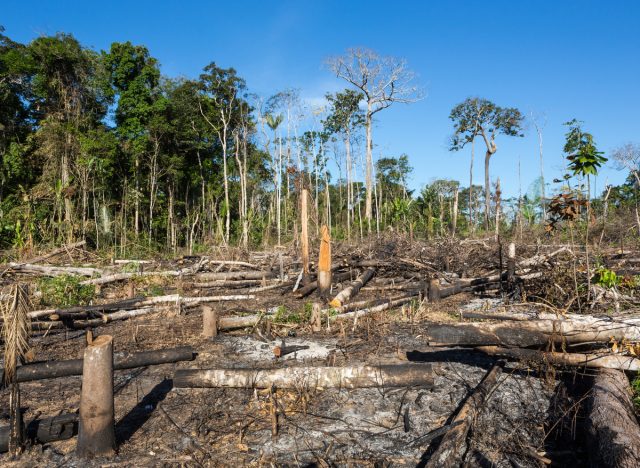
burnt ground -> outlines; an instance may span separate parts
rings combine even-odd
[[[76,438],[29,447],[19,459],[11,460],[7,454],[0,454],[2,466],[420,466],[428,461],[456,411],[497,360],[470,349],[429,348],[424,335],[429,323],[460,320],[459,309],[470,306],[486,310],[496,303],[465,292],[434,304],[416,301],[401,308],[359,318],[332,322],[329,328],[314,334],[306,323],[291,323],[221,333],[212,340],[201,337],[202,317],[199,308],[175,308],[94,328],[93,333],[113,335],[115,351],[140,351],[191,345],[197,354],[195,360],[115,372],[115,413],[118,453],[114,459],[78,460],[74,454]],[[580,420],[591,378],[580,371],[547,368],[508,362],[469,435],[465,466],[524,467],[586,465]],[[268,368],[313,365],[339,366],[343,365],[395,363],[408,361],[434,362],[435,382],[432,388],[309,389],[277,390],[278,434],[273,437],[270,410],[273,401],[268,391],[221,388],[197,389],[174,388],[172,378],[177,369],[236,368]],[[78,411],[81,376],[22,383],[20,387],[25,423],[37,418]],[[79,329],[41,334],[31,339],[37,361],[82,358],[86,333]],[[288,288],[282,293],[275,290],[259,293],[254,301],[211,303],[220,315],[250,313],[275,307],[302,313],[316,297],[297,299]],[[136,293],[180,293],[190,296],[220,294],[220,290],[195,289],[187,280],[149,278],[135,282]],[[457,268],[453,261],[423,254],[410,251],[386,276],[402,276],[401,281],[411,281],[420,274],[402,271],[403,266],[419,263],[434,271]],[[389,283],[381,273],[359,293],[357,300],[390,297],[399,291],[385,289]],[[99,301],[112,301],[130,294],[122,284],[102,288]],[[272,349],[284,339],[287,345],[307,347],[276,360]],[[473,259],[484,264],[491,253],[470,251],[467,262],[458,261],[459,270],[466,270]],[[8,391],[0,391],[0,425],[7,425]]]

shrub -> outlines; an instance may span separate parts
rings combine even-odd
[[[42,302],[46,305],[62,308],[88,304],[94,298],[95,288],[91,285],[84,285],[80,284],[84,278],[73,275],[63,275],[51,278],[41,278],[39,281],[39,288],[42,293]]]

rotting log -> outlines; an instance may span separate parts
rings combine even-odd
[[[404,363],[374,366],[318,367],[292,367],[273,369],[210,369],[206,370],[194,369],[176,371],[173,383],[176,388],[209,388],[220,387],[243,388],[269,388],[273,385],[277,388],[349,388],[425,386],[430,388],[433,384],[433,367],[431,363]]]
[[[193,360],[194,356],[193,348],[188,346],[174,348],[153,350],[140,352],[120,352],[114,354],[114,362],[113,366],[114,370],[121,370],[182,361],[188,361]],[[16,372],[16,377],[18,382],[24,382],[70,376],[75,375],[81,375],[83,367],[83,359],[75,359],[73,360],[51,361],[29,364],[17,367]],[[2,379],[2,373],[0,373],[0,382]]]
[[[467,445],[466,441],[467,435],[475,420],[482,410],[489,395],[497,383],[497,379],[501,372],[503,367],[503,362],[498,362],[489,371],[478,385],[463,403],[451,422],[451,427],[449,431],[445,433],[437,449],[432,455],[426,465],[427,468],[445,468],[462,466],[463,458],[467,450]]]
[[[592,466],[603,466],[619,468],[634,468],[640,466],[640,430],[631,398],[632,392],[627,376],[621,371],[609,369],[601,369],[595,378],[588,407],[586,422],[589,458]]]
[[[113,456],[116,448],[114,410],[113,381],[113,341],[111,336],[103,335],[96,338],[85,349],[83,363],[83,374],[80,404],[80,414],[76,454],[82,458],[92,458],[98,456]]]
[[[356,296],[360,290],[374,275],[376,270],[372,268],[368,268],[370,269],[365,270],[361,275],[357,277],[355,281],[338,293],[330,303],[331,306],[336,307],[340,307],[351,298]]]
[[[480,346],[475,349],[489,355],[532,362],[558,365],[582,367],[595,368],[605,368],[616,369],[635,372],[640,370],[640,359],[634,357],[617,354],[594,354],[574,353],[548,352],[519,348],[505,348],[494,346]]]
[[[439,346],[450,346],[454,345],[471,346],[492,345],[524,347],[541,346],[551,343],[563,343],[608,342],[612,337],[619,341],[623,339],[634,341],[640,340],[640,328],[637,319],[631,320],[607,321],[599,320],[589,321],[559,320],[537,320],[494,323],[481,322],[446,324],[431,324],[427,326],[426,336],[430,345]]]
[[[26,431],[27,438],[37,443],[44,443],[61,440],[65,440],[70,438],[77,434],[77,423],[80,415],[72,413],[33,421],[27,426]],[[8,451],[9,434],[10,430],[9,426],[0,427],[0,452],[4,452]]]

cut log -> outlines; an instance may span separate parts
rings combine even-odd
[[[85,350],[83,364],[83,374],[80,404],[80,415],[76,453],[81,458],[92,458],[98,456],[110,456],[114,454],[116,449],[114,411],[113,382],[113,344],[112,337],[108,335],[103,335],[96,338]]]
[[[400,364],[373,366],[323,367],[294,367],[274,369],[240,369],[178,370],[174,377],[174,386],[180,388],[206,388],[221,387],[244,388],[269,388],[273,385],[277,388],[355,388],[378,387],[433,386],[433,368],[431,363],[404,363]]]
[[[65,414],[57,416],[33,421],[27,426],[26,432],[29,439],[37,443],[44,443],[61,440],[65,440],[70,438],[77,434],[77,423],[79,418],[79,414]],[[4,452],[8,451],[8,445],[10,428],[7,426],[0,428],[0,452]]]
[[[94,276],[99,275],[103,272],[97,268],[79,267],[71,267],[49,266],[12,262],[7,265],[11,270],[18,272],[41,275],[53,277],[64,275],[74,275],[91,277]]]
[[[462,466],[463,458],[467,450],[467,445],[466,440],[469,430],[484,406],[487,398],[497,383],[497,379],[501,372],[503,365],[502,363],[496,363],[461,406],[451,423],[451,428],[443,437],[437,449],[429,459],[425,467],[432,468],[445,468]]]
[[[321,298],[326,299],[330,293],[331,287],[331,244],[329,231],[327,226],[323,225],[321,229],[321,239],[319,252],[318,271],[318,291]]]
[[[351,298],[356,296],[362,287],[373,277],[375,273],[375,269],[369,268],[362,273],[356,280],[347,287],[338,293],[335,297],[330,303],[331,306],[336,307],[340,307]]]
[[[490,355],[539,363],[544,363],[558,365],[597,368],[609,368],[635,372],[640,370],[640,359],[634,357],[617,354],[590,354],[576,353],[546,352],[529,349],[515,348],[505,348],[494,346],[480,346],[475,349]]]
[[[209,306],[202,306],[203,322],[203,336],[207,338],[211,338],[217,336],[218,330],[218,324],[217,311]]]
[[[426,335],[430,344],[436,346],[447,346],[458,345],[471,346],[490,345],[523,347],[542,346],[551,343],[609,342],[612,337],[619,341],[626,339],[632,341],[640,341],[640,328],[637,324],[638,320],[633,320],[609,321],[539,320],[498,323],[490,323],[482,322],[474,323],[436,324],[428,325]]]
[[[634,468],[640,466],[640,427],[636,418],[633,404],[631,398],[632,393],[628,379],[624,372],[608,369],[603,369],[598,372],[591,395],[586,421],[589,457],[591,466],[601,466],[621,468]]]
[[[273,271],[239,271],[235,272],[211,272],[199,273],[197,276],[198,279],[207,281],[228,280],[258,280],[274,278],[277,276],[277,272]]]
[[[120,352],[114,354],[114,370],[121,370],[182,361],[188,361],[193,360],[194,356],[193,348],[189,346],[181,347],[146,351],[133,353],[131,352]],[[28,364],[17,367],[16,373],[17,381],[23,382],[62,377],[82,374],[83,359],[74,359],[76,360],[50,361],[40,363]],[[0,373],[0,382],[2,379],[2,373]]]
[[[299,298],[303,298],[311,294],[314,290],[318,288],[318,282],[314,281],[303,287],[298,289],[296,293]],[[336,283],[351,278],[353,273],[348,271],[346,272],[336,273],[332,275],[332,281]]]

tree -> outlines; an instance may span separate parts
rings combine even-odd
[[[354,199],[353,180],[353,164],[351,151],[352,141],[352,134],[364,124],[364,114],[360,108],[360,103],[363,97],[362,93],[350,89],[346,89],[342,92],[337,92],[334,94],[326,93],[326,98],[330,105],[329,114],[324,121],[325,130],[331,134],[341,134],[345,146],[347,187],[347,235],[350,240],[351,234],[351,224]]]
[[[454,123],[454,133],[451,139],[450,150],[457,151],[461,149],[467,144],[474,141],[476,136],[481,136],[486,145],[485,164],[485,229],[489,230],[490,208],[490,180],[489,171],[490,159],[497,150],[495,139],[497,134],[522,137],[522,130],[523,116],[517,108],[502,108],[484,98],[467,98],[467,99],[453,108],[450,114],[450,118]]]
[[[418,87],[413,84],[415,74],[409,70],[404,59],[387,56],[381,56],[372,50],[364,48],[353,48],[347,50],[345,55],[328,59],[327,64],[336,76],[345,80],[362,92],[366,106],[365,117],[366,141],[366,175],[365,179],[366,187],[365,217],[368,223],[369,233],[371,229],[372,207],[372,180],[373,168],[372,145],[372,124],[373,116],[380,111],[389,107],[394,103],[412,103],[421,99],[421,92]]]
[[[241,95],[246,89],[245,81],[237,75],[236,70],[232,68],[226,69],[220,68],[213,62],[204,68],[205,73],[200,75],[200,81],[202,88],[202,100],[200,104],[200,112],[206,121],[217,134],[222,148],[223,164],[224,206],[225,225],[224,240],[225,244],[229,244],[230,230],[230,214],[228,160],[229,141],[232,129],[239,125],[241,118]]]
[[[143,46],[136,46],[128,41],[123,43],[113,42],[108,53],[102,53],[105,66],[109,73],[109,81],[112,92],[117,98],[117,107],[115,111],[116,132],[120,140],[122,150],[129,160],[134,184],[133,196],[134,200],[134,231],[137,239],[140,231],[141,202],[141,156],[148,152],[150,143],[148,126],[154,112],[154,107],[158,97],[158,88],[160,80],[160,73],[157,60],[151,56],[147,48]],[[127,191],[128,180],[122,190]]]

